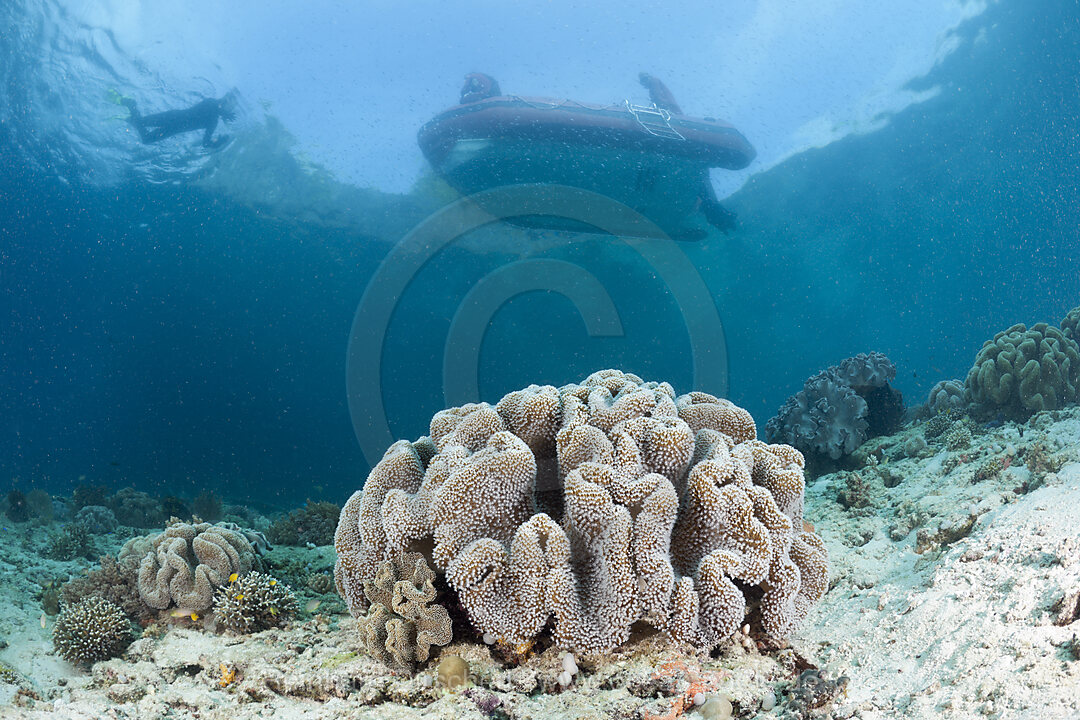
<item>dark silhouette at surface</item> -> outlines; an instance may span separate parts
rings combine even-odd
[[[700,208],[708,223],[725,234],[731,233],[736,227],[736,214],[723,207],[716,196],[714,188],[709,177],[709,172],[707,168],[702,179],[701,190],[699,197]],[[649,92],[651,102],[659,108],[675,114],[682,114],[682,111],[671,92],[662,81],[642,71],[639,75],[639,81]]]
[[[202,145],[211,148],[221,147],[228,139],[228,135],[213,136],[219,120],[230,122],[236,118],[236,96],[231,92],[221,98],[204,100],[189,108],[162,112],[143,116],[139,111],[134,100],[125,97],[121,102],[131,111],[128,122],[136,128],[142,142],[146,144],[154,143],[181,133],[203,130]]]
[[[501,91],[496,80],[487,74],[481,73],[471,73],[466,75],[465,82],[460,95],[460,104],[464,105],[493,97],[501,96]]]

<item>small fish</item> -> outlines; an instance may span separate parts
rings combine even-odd
[[[277,580],[273,579],[271,579],[268,584],[271,586],[275,586],[277,584]]]
[[[318,608],[321,604],[321,600],[313,599],[308,602],[305,607],[306,612],[310,613],[314,613]]]
[[[271,615],[275,617],[279,614],[279,612],[278,608],[274,607],[270,607],[268,610]]]
[[[235,599],[239,601],[244,599],[245,595],[243,594],[238,594]]]
[[[190,618],[193,622],[198,620],[199,616],[194,610],[177,608],[170,613],[171,618],[177,619]]]
[[[194,622],[198,621],[199,617],[198,613],[193,612],[191,613],[190,614],[190,619]]]
[[[45,613],[42,613],[40,619],[40,625],[43,630],[47,627],[47,618]]]
[[[236,581],[238,577],[238,573],[233,572],[229,577],[229,582],[230,584],[235,582]]]

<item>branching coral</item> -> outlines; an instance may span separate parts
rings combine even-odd
[[[58,654],[72,664],[88,664],[118,655],[131,640],[131,628],[128,619],[117,605],[101,598],[91,597],[71,606],[63,606],[53,630],[53,641]]]
[[[132,555],[140,557],[138,572],[138,588],[140,596],[146,604],[155,609],[164,609],[173,605],[187,610],[200,611],[211,607],[214,590],[224,584],[233,573],[242,574],[250,572],[256,560],[252,546],[242,534],[225,527],[203,523],[196,525],[176,522],[154,538],[136,538],[128,541],[120,551],[119,560],[122,565]]]
[[[374,579],[365,581],[365,595],[370,604],[367,615],[358,620],[358,629],[368,653],[386,664],[401,668],[409,668],[429,660],[431,645],[446,646],[452,638],[451,622],[447,611],[442,605],[432,604],[436,597],[435,575],[420,553],[405,553],[384,562],[379,566]]]
[[[296,613],[297,604],[291,589],[268,574],[249,572],[236,578],[219,588],[214,597],[213,611],[217,622],[224,627],[239,633],[251,633],[279,626]]]
[[[635,376],[610,369],[595,373],[579,385],[531,387],[507,395],[497,405],[475,404],[440,412],[431,420],[431,438],[395,443],[342,510],[335,540],[338,557],[334,578],[353,615],[362,616],[368,604],[362,591],[383,562],[407,551],[425,550],[453,588],[476,629],[512,646],[526,645],[549,625],[557,644],[586,654],[608,650],[624,642],[639,619],[680,639],[711,648],[733,633],[747,617],[771,635],[786,635],[827,589],[827,555],[819,537],[802,530],[803,456],[791,447],[758,442],[752,417],[743,409],[701,392],[677,397],[668,383],[647,383]]]
[[[1025,419],[1037,411],[1059,409],[1077,399],[1080,382],[1080,348],[1075,341],[1066,337],[1058,328],[1038,323],[1029,329],[1023,324],[1014,325],[984,344],[966,378],[966,386],[974,403],[985,412],[1000,412],[1017,419]]]

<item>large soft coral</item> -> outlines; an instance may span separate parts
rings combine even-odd
[[[1025,419],[1037,411],[1059,409],[1077,399],[1080,382],[1080,347],[1077,342],[1065,336],[1059,328],[1038,322],[1029,329],[1023,324],[1017,324],[997,334],[984,344],[966,378],[966,386],[975,405],[987,413],[1001,412],[1016,419]]]
[[[381,563],[406,551],[424,551],[453,587],[475,628],[510,645],[525,645],[549,624],[558,645],[587,654],[608,650],[625,641],[638,620],[702,647],[712,647],[732,634],[748,617],[771,635],[786,635],[827,588],[827,554],[819,538],[802,530],[803,456],[791,447],[759,442],[751,415],[730,403],[701,392],[677,397],[668,383],[647,383],[633,375],[610,370],[593,374],[581,385],[530,387],[506,396],[495,406],[476,404],[441,412],[432,419],[430,438],[395,443],[342,510],[336,537],[338,587],[354,615],[361,616],[367,605],[363,591]]]

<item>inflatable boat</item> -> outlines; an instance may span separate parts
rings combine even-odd
[[[597,193],[631,207],[676,240],[704,237],[709,225],[702,206],[716,202],[708,176],[708,168],[743,169],[755,158],[755,150],[740,132],[722,120],[686,116],[655,103],[649,106],[632,104],[600,105],[561,99],[501,95],[493,79],[476,73],[468,77],[461,103],[444,111],[423,126],[418,133],[419,146],[434,170],[461,194],[472,195],[503,186],[534,184],[541,193],[544,186],[567,186]],[[516,217],[522,224],[559,229],[589,230],[578,222],[550,216]],[[662,90],[658,99],[678,111],[678,107],[662,85],[654,80]]]

